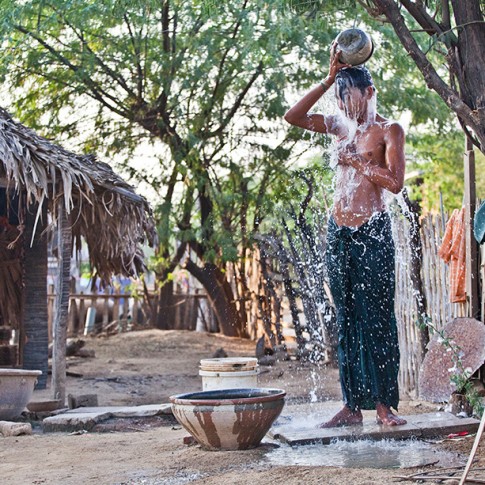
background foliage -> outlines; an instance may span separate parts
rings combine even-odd
[[[252,249],[255,233],[274,228],[289,205],[297,206],[305,196],[305,184],[300,183],[296,172],[303,169],[313,177],[319,192],[310,203],[320,209],[331,198],[332,174],[327,168],[328,140],[287,125],[281,120],[285,111],[304,91],[326,75],[329,45],[340,30],[354,25],[370,31],[377,48],[368,65],[378,89],[379,108],[384,116],[402,120],[408,128],[409,173],[418,170],[421,176],[409,180],[410,185],[420,184],[412,193],[428,209],[440,210],[440,191],[448,211],[461,204],[462,145],[460,131],[449,109],[436,93],[428,89],[415,64],[397,40],[391,25],[373,17],[358,1],[228,0],[219,3],[211,0],[27,0],[16,3],[0,0],[2,55],[0,62],[0,80],[9,100],[5,107],[24,123],[70,148],[95,152],[112,163],[143,190],[147,191],[154,205],[161,243],[154,264],[161,290],[170,287],[173,270],[179,265],[184,265],[209,289],[224,287],[223,295],[212,294],[214,301],[226,300],[219,315],[232,321],[240,317],[233,307],[236,299],[224,279],[228,263],[243,263],[246,252]],[[422,44],[432,42],[426,34],[417,34]],[[431,50],[430,57],[440,54]]]

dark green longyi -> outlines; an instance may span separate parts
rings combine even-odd
[[[357,228],[351,228],[337,225],[332,217],[329,221],[326,254],[327,268],[331,291],[336,307],[338,330],[338,352],[340,379],[344,401],[352,410],[361,409],[375,409],[377,401],[397,410],[399,399],[398,381],[399,355],[397,328],[394,310],[395,272],[395,256],[390,217],[385,211],[373,216],[369,221]]]

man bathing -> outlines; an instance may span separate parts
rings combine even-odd
[[[329,72],[324,81],[312,89],[285,114],[285,120],[294,125],[316,132],[333,135],[337,138],[335,188],[333,208],[328,224],[326,258],[330,286],[336,309],[338,329],[338,356],[340,377],[344,406],[336,415],[320,427],[330,427],[360,424],[363,419],[361,410],[376,409],[378,423],[391,426],[406,424],[405,420],[392,412],[397,409],[399,400],[398,382],[399,354],[397,329],[394,311],[395,272],[394,267],[394,247],[389,216],[386,211],[384,197],[385,189],[397,195],[403,187],[405,164],[404,146],[406,137],[401,126],[382,117],[375,111],[376,91],[369,72],[365,67],[352,67],[339,61],[339,52],[332,45]],[[338,106],[342,113],[335,115],[311,113],[312,107],[334,83]]]

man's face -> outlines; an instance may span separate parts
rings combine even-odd
[[[367,102],[369,98],[367,90],[363,94],[360,88],[352,87],[347,87],[341,92],[342,96],[342,99],[338,90],[336,90],[336,95],[338,106],[344,113],[347,118],[355,120],[363,116],[367,110]]]

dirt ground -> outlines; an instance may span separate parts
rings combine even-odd
[[[417,473],[421,469],[405,469],[347,468],[312,466],[273,466],[266,458],[276,445],[266,440],[257,449],[245,451],[217,452],[204,451],[197,445],[185,445],[182,439],[188,435],[176,422],[161,418],[156,422],[148,420],[117,428],[107,428],[109,432],[69,433],[42,433],[37,426],[32,436],[0,437],[0,484],[5,485],[52,484],[74,485],[85,484],[111,485],[144,484],[209,484],[214,485],[264,483],[307,484],[325,484],[384,485],[392,483],[413,483],[395,477]],[[67,392],[76,395],[97,393],[99,406],[149,404],[167,402],[171,394],[201,390],[201,379],[198,375],[199,359],[212,357],[216,349],[223,348],[229,356],[254,356],[255,342],[212,334],[178,331],[145,330],[112,336],[87,339],[85,348],[94,350],[95,358],[69,358]],[[288,403],[308,402],[312,400],[340,400],[337,370],[285,360],[263,369],[259,379],[259,386],[286,389]],[[473,444],[473,436],[458,440],[448,440],[432,446],[462,454],[465,462]],[[436,411],[438,405],[402,399],[400,414]],[[485,466],[485,445],[480,445],[474,470]],[[34,401],[52,399],[50,388],[34,392]],[[437,473],[440,469],[428,466],[422,470]],[[427,483],[459,483],[455,480],[433,481]]]

